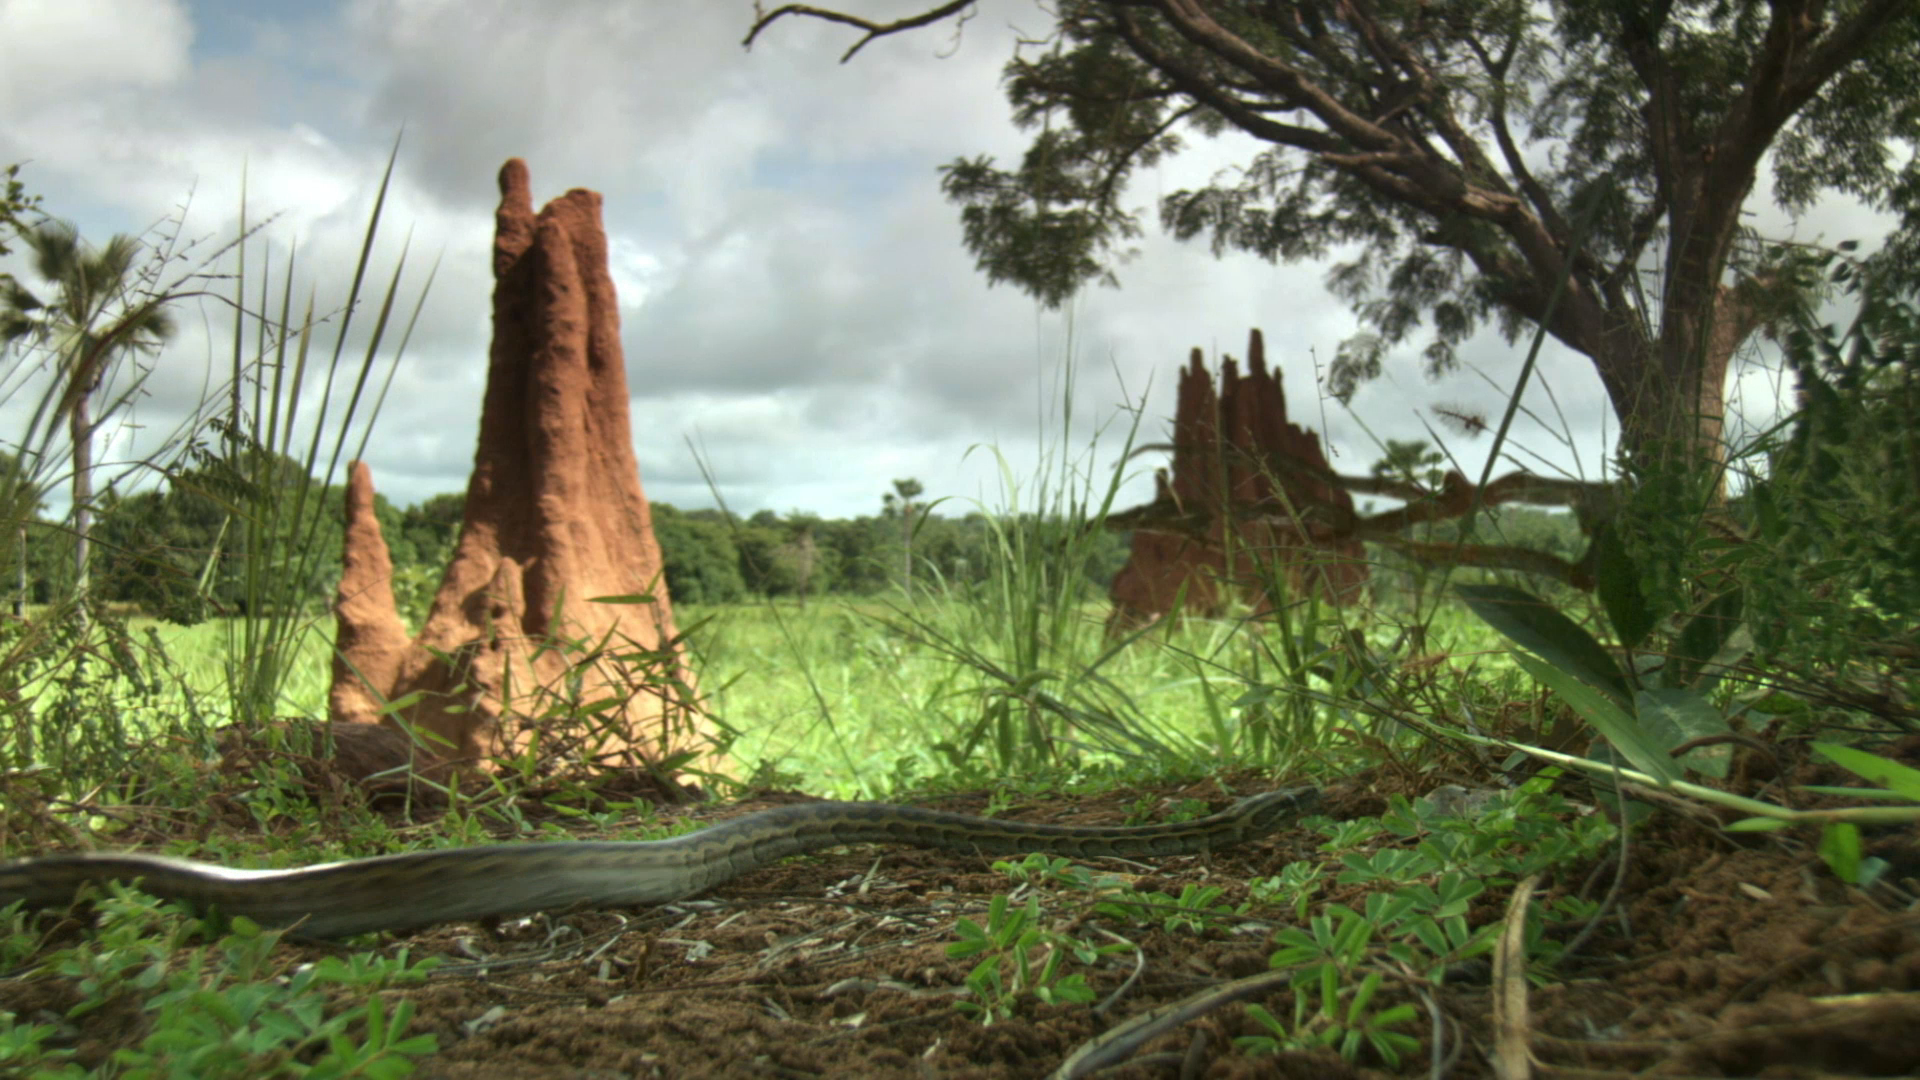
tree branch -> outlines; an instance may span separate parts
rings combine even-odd
[[[1821,19],[1827,5],[1819,0],[1776,0],[1760,52],[1744,81],[1742,93],[1729,110],[1715,138],[1712,166],[1717,180],[1739,168],[1751,173],[1786,122],[1812,99],[1842,68],[1859,59],[1868,39],[1882,33],[1900,18],[1918,18],[1911,0],[1870,0],[1849,20],[1827,33]]]
[[[1396,136],[1351,111],[1296,68],[1269,57],[1217,23],[1195,0],[1153,0],[1152,4],[1179,34],[1258,80],[1267,90],[1311,112],[1325,124],[1330,132],[1369,150],[1391,150],[1400,141]]]
[[[1375,126],[1345,110],[1325,90],[1299,72],[1259,53],[1214,23],[1190,0],[1151,0],[1184,36],[1238,65],[1272,91],[1310,111],[1329,125],[1329,132],[1278,124],[1252,111],[1244,103],[1219,93],[1215,85],[1185,62],[1157,48],[1122,11],[1113,11],[1113,25],[1138,58],[1164,73],[1179,90],[1211,105],[1251,135],[1311,152],[1385,196],[1438,218],[1456,212],[1493,223],[1511,239],[1525,260],[1526,271],[1507,264],[1513,295],[1532,301],[1521,310],[1537,322],[1544,311],[1546,291],[1541,283],[1557,280],[1565,263],[1564,237],[1556,237],[1512,192],[1473,186],[1458,165],[1430,151],[1421,154],[1421,144]],[[1600,348],[1604,321],[1597,296],[1577,278],[1556,310],[1550,328],[1560,340],[1590,355]],[[1362,143],[1366,151],[1358,152],[1335,137],[1338,128],[1322,110],[1306,102],[1325,102],[1330,113],[1387,140],[1384,145]],[[1491,253],[1468,251],[1478,265]],[[1191,28],[1179,22],[1183,16],[1201,20]]]
[[[1901,18],[1920,18],[1909,0],[1869,0],[1851,19],[1824,35],[1784,89],[1782,100],[1795,113],[1823,86],[1843,68],[1861,56],[1867,40],[1881,33]]]
[[[1451,111],[1449,98],[1442,92],[1436,92],[1436,81],[1425,60],[1419,56],[1388,26],[1384,25],[1359,0],[1349,0],[1347,11],[1349,19],[1381,60],[1384,78],[1395,67],[1413,81],[1409,101],[1427,106],[1420,113],[1449,148],[1467,176],[1493,185],[1503,193],[1510,193],[1483,147],[1461,127]]]
[[[1668,200],[1664,185],[1657,186],[1652,202],[1635,218],[1630,236],[1620,258],[1615,265],[1601,280],[1600,286],[1604,291],[1618,288],[1637,267],[1639,259],[1668,209]]]
[[[1346,148],[1345,144],[1328,133],[1310,128],[1268,120],[1258,109],[1239,99],[1219,92],[1207,79],[1186,62],[1160,50],[1145,38],[1130,18],[1116,11],[1112,25],[1136,56],[1165,75],[1179,91],[1219,111],[1248,133],[1264,140],[1317,153],[1335,152]]]
[[[1490,115],[1496,143],[1521,190],[1532,204],[1548,230],[1559,236],[1570,236],[1569,227],[1553,203],[1550,195],[1528,169],[1510,132],[1506,103],[1506,81],[1518,42],[1518,36],[1510,38],[1501,56],[1496,62],[1477,38],[1468,35],[1465,40],[1495,85],[1490,98]]]
[[[1648,95],[1643,111],[1648,127],[1648,145],[1652,156],[1657,184],[1669,192],[1677,189],[1684,147],[1692,142],[1691,124],[1676,98],[1667,61],[1658,44],[1658,27],[1650,27],[1624,14],[1620,21],[1623,52]]]
[[[803,4],[787,4],[767,14],[755,0],[755,20],[741,45],[749,50],[760,32],[781,17],[791,14],[852,26],[868,32],[844,53],[839,62],[846,63],[867,43],[877,38],[932,24],[962,12],[974,4],[976,0],[953,0],[923,13],[884,24],[877,23],[862,17]]]

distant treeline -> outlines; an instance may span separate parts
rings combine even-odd
[[[909,564],[915,588],[965,585],[988,580],[1009,547],[1025,558],[1066,546],[1070,533],[1059,520],[1026,516],[997,523],[981,513],[947,517],[895,499],[878,515],[841,519],[764,510],[744,518],[712,509],[685,510],[653,502],[653,527],[664,554],[664,577],[671,596],[680,603],[715,604],[758,598],[869,595],[900,588]],[[247,613],[248,573],[294,574],[306,603],[321,607],[331,602],[341,565],[344,489],[311,484],[304,501],[288,498],[274,547],[303,553],[298,560],[277,559],[270,571],[249,561],[251,538],[239,508],[247,502],[218,469],[178,470],[164,488],[121,496],[109,490],[98,502],[92,570],[95,598],[180,622]],[[404,617],[421,617],[450,555],[462,521],[464,494],[442,494],[403,509],[376,495],[375,508],[394,566],[394,590]],[[73,585],[72,538],[63,524],[37,519],[0,546],[0,593],[48,604]],[[1508,505],[1476,530],[1477,541],[1516,544],[1574,560],[1587,546],[1570,515]],[[1129,535],[1101,530],[1089,538],[1083,567],[1089,598],[1104,592],[1127,558]],[[1430,571],[1375,548],[1375,590],[1424,592]],[[1417,539],[1446,542],[1457,535],[1454,522],[1416,527]],[[287,461],[281,490],[299,491],[298,468]]]
[[[897,506],[877,515],[838,520],[797,512],[785,516],[766,510],[744,518],[712,509],[686,511],[658,501],[652,504],[655,534],[663,550],[667,588],[679,603],[725,603],[753,598],[872,594],[900,587],[910,544],[915,587],[976,582],[986,579],[1009,528],[1026,529],[1023,543],[1063,543],[1066,533],[1059,522],[1028,519],[996,531],[984,514],[950,517],[912,507],[911,532]],[[237,499],[224,497],[210,474],[182,470],[164,488],[122,496],[110,492],[98,501],[91,566],[95,599],[181,622],[246,612],[249,545]],[[464,494],[442,494],[403,509],[376,495],[375,509],[395,567],[395,591],[404,615],[419,616],[452,552],[462,519]],[[283,507],[284,522],[275,531],[305,555],[294,565],[281,561],[274,573],[300,576],[308,603],[330,604],[341,566],[344,490],[315,484],[304,507]],[[72,540],[64,524],[40,518],[0,545],[0,594],[20,592],[20,555],[25,554],[24,591],[28,604],[48,604],[73,585]],[[1090,590],[1104,589],[1126,558],[1127,536],[1103,531],[1092,537],[1086,569]]]
[[[743,519],[711,508],[687,511],[659,502],[653,503],[653,528],[663,551],[667,584],[675,600],[691,603],[722,603],[758,596],[869,595],[901,586],[909,543],[906,523],[898,512],[844,519],[829,519],[798,512],[784,516],[765,510]],[[914,581],[917,585],[984,582],[996,567],[1003,536],[1024,528],[1024,544],[1065,543],[1066,534],[1059,521],[1027,518],[1011,525],[1003,522],[998,533],[984,513],[951,517],[916,509],[912,516],[910,545]],[[1091,586],[1103,591],[1127,559],[1127,536],[1103,531],[1091,537],[1086,571]]]

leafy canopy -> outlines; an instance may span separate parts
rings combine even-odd
[[[1016,122],[1037,134],[1017,166],[981,156],[947,165],[942,188],[962,209],[965,241],[991,282],[1013,284],[1055,307],[1092,280],[1113,286],[1141,216],[1124,202],[1128,179],[1202,138],[1238,130],[1267,145],[1208,186],[1163,197],[1160,224],[1180,239],[1209,236],[1216,255],[1243,250],[1271,261],[1336,258],[1326,280],[1372,332],[1344,345],[1333,372],[1336,393],[1378,373],[1383,352],[1432,320],[1423,355],[1430,374],[1454,367],[1456,346],[1491,318],[1510,339],[1543,320],[1559,339],[1600,361],[1613,346],[1645,357],[1655,351],[1661,305],[1711,306],[1730,256],[1751,270],[1759,248],[1738,243],[1739,211],[1770,148],[1776,198],[1796,212],[1835,190],[1902,217],[1888,250],[1920,255],[1920,172],[1909,149],[1920,140],[1920,9],[1908,0],[1744,0],[1379,0],[1375,3],[1064,0],[1053,36],[1009,62],[1004,79]],[[1572,260],[1568,294],[1548,318],[1549,296]],[[1702,330],[1673,346],[1699,349]]]

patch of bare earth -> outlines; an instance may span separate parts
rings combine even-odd
[[[983,919],[989,899],[1014,887],[985,860],[942,852],[859,848],[794,859],[674,908],[523,919],[496,929],[449,925],[382,944],[446,962],[427,983],[387,993],[414,1003],[413,1031],[436,1034],[441,1050],[416,1075],[471,1080],[595,1077],[1035,1077],[1048,1075],[1079,1047],[1131,1017],[1268,968],[1271,932],[1292,913],[1266,909],[1200,934],[1114,926],[1142,949],[1085,971],[1101,998],[1094,1006],[1023,1003],[1016,1016],[985,1027],[954,1007],[972,961],[946,957],[959,916]],[[1616,911],[1555,984],[1530,990],[1530,1046],[1539,1076],[1892,1076],[1920,1074],[1920,919],[1837,884],[1811,852],[1762,836],[1736,841],[1708,826],[1675,822],[1636,831]],[[1416,1003],[1423,1048],[1390,1073],[1373,1060],[1349,1067],[1327,1051],[1252,1058],[1233,1048],[1233,1037],[1263,1033],[1234,1002],[1147,1043],[1107,1077],[1337,1077],[1429,1074],[1433,1009],[1444,1017],[1450,1077],[1491,1076],[1492,988],[1471,976],[1434,987],[1388,979],[1382,1001]],[[1245,882],[1318,855],[1314,833],[1291,827],[1234,853],[1094,867],[1176,896],[1186,882],[1221,884],[1230,903],[1246,899]],[[1124,820],[1140,792],[1021,801],[1001,816],[1056,822],[1109,823]],[[1102,942],[1083,894],[1061,891],[1042,900],[1056,927]],[[0,981],[0,1007],[30,1017],[36,1009],[63,1008],[53,987]],[[1873,850],[1910,878],[1920,861],[1911,831],[1885,830],[1870,838]],[[1538,904],[1570,891],[1604,894],[1611,870],[1584,865],[1548,882]],[[108,1009],[79,1021],[93,1054],[128,1033],[130,1016]],[[1378,797],[1332,790],[1318,812],[1341,819],[1380,811]],[[1498,918],[1511,885],[1494,886],[1481,900],[1474,921]],[[1216,786],[1200,784],[1153,794],[1221,803]],[[1315,901],[1363,905],[1360,891],[1334,885]],[[1289,993],[1254,998],[1282,1019],[1294,1015]],[[958,798],[930,804],[978,813],[984,798]],[[313,959],[326,949],[286,945],[288,961]],[[775,796],[737,807],[742,812],[785,800]]]

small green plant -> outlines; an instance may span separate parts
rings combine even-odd
[[[1163,892],[1140,892],[1128,888],[1095,904],[1095,912],[1141,925],[1158,925],[1169,933],[1183,930],[1194,933],[1201,933],[1242,912],[1220,900],[1225,890],[1218,886],[1187,883],[1177,898]]]
[[[1730,725],[1702,690],[1689,687],[1639,687],[1589,632],[1533,596],[1504,586],[1458,587],[1475,612],[1518,644],[1514,659],[1604,736],[1609,746],[1590,758],[1579,758],[1535,747],[1514,745],[1532,756],[1586,771],[1597,788],[1608,789],[1619,778],[1754,814],[1729,826],[1733,831],[1769,831],[1809,822],[1821,825],[1820,853],[1836,876],[1852,884],[1869,885],[1885,870],[1878,860],[1864,858],[1856,825],[1863,822],[1920,822],[1920,772],[1860,750],[1828,742],[1813,744],[1821,754],[1867,780],[1885,785],[1884,789],[1812,788],[1816,793],[1909,804],[1896,807],[1853,807],[1842,810],[1799,811],[1685,781],[1685,768],[1724,776],[1725,758],[1702,757],[1696,748],[1677,760],[1670,754],[1688,740],[1727,733]],[[1714,644],[1694,650],[1697,655],[1714,656],[1733,630],[1724,625],[1714,630]],[[1685,640],[1697,617],[1678,635]]]
[[[1178,801],[1167,814],[1165,821],[1176,822],[1196,820],[1209,815],[1212,811],[1204,800],[1193,798],[1187,798]]]
[[[61,1062],[66,1052],[45,1045],[58,1029],[49,1024],[20,1024],[13,1012],[0,1012],[0,1073],[11,1075],[24,1075],[28,1066],[40,1066],[37,1076],[59,1076],[60,1072],[48,1068]],[[77,1072],[69,1075],[85,1075]]]
[[[1321,825],[1318,831],[1329,838],[1320,849],[1331,854],[1363,847],[1384,830],[1379,820],[1370,818],[1360,818],[1344,821],[1330,821]]]
[[[373,956],[329,957],[285,974],[272,956],[281,936],[240,917],[210,945],[190,945],[191,938],[208,935],[209,925],[124,887],[114,886],[97,902],[100,930],[73,947],[53,952],[29,966],[29,972],[71,980],[81,998],[64,1017],[77,1022],[129,995],[144,1001],[145,1030],[88,1070],[74,1060],[72,1050],[50,1045],[55,1029],[0,1013],[0,1072],[41,1077],[191,1077],[212,1080],[281,1076],[383,1080],[409,1075],[415,1059],[437,1050],[433,1035],[407,1036],[412,1008],[405,1000],[390,1007],[378,994],[388,988],[420,981],[437,962]],[[9,919],[7,953],[19,957],[26,948],[18,919]]]
[[[1551,770],[1513,791],[1489,795],[1470,821],[1445,810],[1442,800],[1393,797],[1384,816],[1320,830],[1331,838],[1327,850],[1343,850],[1335,878],[1341,885],[1373,888],[1359,909],[1336,903],[1309,915],[1311,902],[1330,870],[1323,865],[1299,861],[1252,885],[1255,900],[1291,906],[1305,925],[1279,930],[1269,964],[1276,970],[1292,970],[1295,1010],[1289,1023],[1257,1005],[1248,1011],[1267,1034],[1242,1037],[1238,1044],[1254,1054],[1312,1047],[1332,1048],[1352,1063],[1368,1050],[1391,1069],[1420,1044],[1402,1029],[1418,1015],[1411,1004],[1380,1005],[1379,996],[1389,977],[1435,983],[1452,967],[1492,951],[1498,923],[1472,924],[1472,904],[1491,887],[1593,856],[1615,836],[1613,826],[1601,815],[1577,815],[1550,787],[1558,774]],[[1544,932],[1549,921],[1592,917],[1594,905],[1568,897],[1531,913],[1524,945],[1535,977],[1545,978],[1560,948]],[[1398,838],[1411,847],[1385,847],[1366,852],[1348,848],[1344,840]]]
[[[1245,905],[1237,908],[1221,901],[1225,888],[1188,882],[1178,898],[1163,892],[1139,892],[1114,875],[1097,875],[1063,857],[1050,857],[1035,853],[1016,863],[1001,860],[993,864],[994,868],[1026,886],[1054,885],[1097,896],[1094,912],[1138,925],[1158,925],[1168,932],[1185,931],[1199,933],[1218,926],[1224,919],[1245,913]]]
[[[1810,786],[1805,789],[1813,793],[1879,801],[1892,801],[1920,805],[1920,771],[1857,748],[1832,743],[1818,742],[1812,745],[1817,753],[1864,780],[1882,786],[1871,789],[1848,787]],[[1880,879],[1890,865],[1884,859],[1864,856],[1858,826],[1851,821],[1837,820],[1824,825],[1818,849],[1823,860],[1836,877],[1851,885],[1867,888]],[[1760,829],[1777,827],[1777,819],[1749,819],[1735,824],[1733,828]]]
[[[1257,903],[1276,904],[1293,908],[1297,917],[1304,920],[1309,903],[1319,890],[1324,872],[1323,867],[1314,862],[1295,861],[1282,868],[1278,875],[1254,880],[1249,885],[1253,900]]]
[[[1023,995],[1030,995],[1045,1004],[1088,1003],[1096,998],[1083,973],[1063,974],[1063,966],[1070,956],[1083,964],[1092,964],[1102,956],[1132,947],[1127,945],[1096,946],[1044,929],[1038,896],[1029,896],[1024,906],[1014,906],[1006,894],[996,895],[990,902],[986,925],[962,917],[955,929],[961,939],[947,947],[947,956],[957,958],[982,957],[964,980],[974,999],[957,1003],[957,1007],[987,1025],[1013,1016]]]
[[[1116,886],[1120,880],[1112,875],[1099,875],[1065,857],[1031,853],[1018,862],[999,860],[992,864],[993,869],[1022,884],[1031,885],[1053,884],[1076,890],[1089,891]]]
[[[1157,801],[1151,794],[1143,794],[1128,805],[1123,821],[1128,825],[1137,825],[1153,822]]]
[[[1367,971],[1356,985],[1349,980],[1362,966],[1377,928],[1374,921],[1341,905],[1335,905],[1311,919],[1307,929],[1287,928],[1275,938],[1280,947],[1269,960],[1274,969],[1294,968],[1294,1015],[1292,1025],[1284,1024],[1262,1006],[1249,1006],[1248,1013],[1271,1034],[1236,1038],[1236,1045],[1252,1053],[1272,1053],[1284,1049],[1335,1048],[1348,1063],[1358,1061],[1362,1047],[1370,1047],[1390,1067],[1396,1067],[1402,1055],[1418,1049],[1419,1041],[1397,1029],[1418,1017],[1413,1005],[1403,1003],[1375,1011],[1374,1004],[1383,979],[1381,971]]]
[[[1413,882],[1439,871],[1439,863],[1420,852],[1400,849],[1382,849],[1369,854],[1353,853],[1341,857],[1340,862],[1348,869],[1336,879],[1342,884],[1384,884],[1395,885]]]
[[[1493,793],[1470,820],[1452,816],[1427,800],[1411,802],[1397,795],[1390,798],[1388,812],[1379,819],[1381,829],[1417,843],[1414,852],[1431,873],[1462,872],[1505,884],[1563,863],[1587,857],[1603,849],[1616,835],[1611,821],[1596,814],[1576,815],[1563,797],[1550,789],[1563,771],[1549,768],[1512,792]],[[1365,873],[1366,862],[1350,856],[1342,860],[1356,874]],[[1425,875],[1413,874],[1403,879],[1412,880]]]

